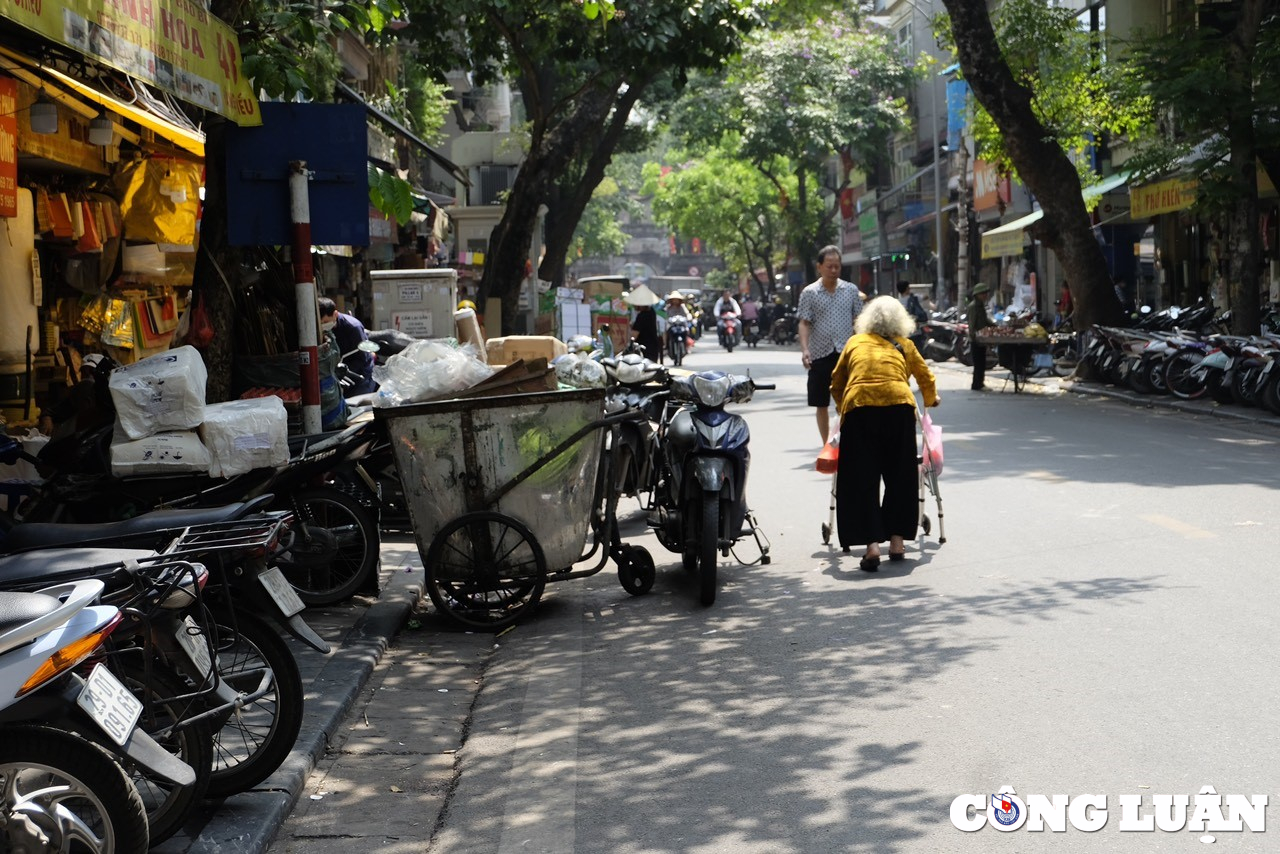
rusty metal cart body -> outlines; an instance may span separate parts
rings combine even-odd
[[[376,416],[386,421],[418,548],[423,559],[428,593],[440,613],[466,626],[492,628],[512,623],[539,601],[546,582],[594,575],[613,557],[624,589],[636,596],[651,589],[655,573],[653,559],[643,547],[622,544],[617,531],[613,460],[604,435],[622,421],[643,416],[640,412],[603,417],[604,389],[586,389],[427,402],[379,409]],[[574,565],[594,559],[594,564],[575,569]]]
[[[1020,392],[1027,379],[1041,367],[1036,357],[1041,353],[1047,353],[1049,345],[1049,338],[1027,337],[1020,334],[1012,335],[979,335],[978,343],[997,349],[997,364],[1009,370],[1010,378],[1013,382],[1015,394]],[[1050,359],[1048,366],[1053,367]]]

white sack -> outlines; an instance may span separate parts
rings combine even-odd
[[[205,409],[205,420],[198,431],[211,457],[210,474],[215,477],[229,477],[247,472],[256,468],[278,467],[287,464],[289,456],[287,414],[282,400],[274,395],[260,398],[238,400],[208,405]]]
[[[139,439],[164,431],[192,429],[198,427],[204,419],[207,372],[202,358],[196,349],[188,345],[173,349],[116,369],[110,375],[108,384],[118,416],[117,424],[128,439]]]
[[[210,466],[210,454],[194,431],[178,431],[157,434],[136,440],[113,441],[110,449],[112,474],[120,477],[134,475],[165,474],[176,474],[208,471]]]

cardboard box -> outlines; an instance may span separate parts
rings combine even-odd
[[[583,288],[584,296],[589,299],[593,299],[598,296],[604,295],[609,299],[620,298],[624,291],[624,286],[620,283],[604,281],[583,282]]]
[[[594,331],[592,325],[590,307],[581,303],[566,303],[557,307],[557,335],[563,342],[577,335],[591,336]]]
[[[559,356],[567,353],[567,347],[563,341],[555,337],[547,336],[509,336],[501,338],[491,338],[486,343],[488,363],[492,365],[510,365],[518,360],[530,361],[541,358],[549,362]]]

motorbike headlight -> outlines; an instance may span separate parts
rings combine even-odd
[[[694,388],[701,403],[707,406],[716,408],[724,406],[733,383],[731,377],[723,374],[717,377],[698,374],[692,378]]]

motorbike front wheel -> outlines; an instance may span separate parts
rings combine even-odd
[[[703,606],[711,606],[716,599],[718,583],[719,537],[721,522],[719,493],[710,493],[702,495],[701,522],[698,544],[698,570],[700,601]]]
[[[116,854],[143,854],[149,847],[149,832],[145,807],[132,783],[110,755],[94,745],[70,733],[35,727],[17,727],[0,732],[0,778],[3,795],[0,811],[8,819],[5,837],[6,850],[112,852]]]

